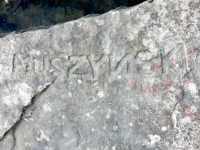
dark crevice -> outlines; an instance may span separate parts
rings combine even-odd
[[[11,148],[11,150],[14,150],[16,143],[15,130],[17,128],[13,127],[12,131],[13,137],[13,144]]]
[[[185,95],[184,90],[184,85],[182,85],[181,90],[181,96],[179,100],[175,103],[173,110],[174,112],[176,110],[179,103],[183,100]]]
[[[5,0],[1,0],[0,3],[0,34],[7,34],[14,31],[28,30],[31,28],[36,28],[42,26],[51,26],[56,24],[65,22],[73,20],[92,14],[102,14],[119,7],[131,7],[139,4],[148,0],[47,0],[9,0],[6,4]],[[152,0],[147,1],[152,2]]]
[[[56,79],[52,82],[52,83],[46,86],[42,91],[38,93],[33,96],[29,105],[23,107],[21,115],[18,120],[14,123],[12,127],[11,127],[5,132],[3,136],[0,140],[0,141],[3,140],[6,135],[11,131],[12,131],[14,143],[13,142],[12,150],[15,146],[16,141],[15,132],[15,131],[17,127],[23,119],[24,113],[25,115],[26,109],[27,109],[32,106],[35,102],[35,98],[36,99],[40,96],[54,83]]]

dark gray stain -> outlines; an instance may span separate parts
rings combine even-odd
[[[0,34],[4,34],[9,33],[15,31],[19,31],[23,30],[25,31],[34,29],[42,26],[45,27],[72,20],[80,18],[84,16],[90,16],[90,17],[105,13],[113,9],[125,7],[130,7],[136,5],[145,1],[146,0],[83,0],[45,0],[0,0]]]

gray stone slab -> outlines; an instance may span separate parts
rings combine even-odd
[[[200,116],[199,112],[200,66],[200,12],[199,8],[200,4],[199,0],[173,0],[156,0],[152,3],[145,2],[132,8],[120,10],[114,10],[100,16],[82,18],[77,20],[57,25],[48,29],[40,29],[18,34],[12,34],[0,39],[0,129],[0,149],[5,150],[5,143],[8,143],[7,149],[26,150],[42,150],[46,149],[53,150],[83,150],[110,150],[179,149],[200,149]]]

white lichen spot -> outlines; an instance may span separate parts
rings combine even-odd
[[[40,141],[44,139],[45,140],[48,142],[49,142],[49,137],[48,137],[45,135],[44,134],[42,130],[40,130],[37,134],[37,141]]]
[[[143,69],[146,70],[152,70],[152,66],[149,64],[145,64],[144,66],[143,64]]]
[[[94,84],[95,86],[98,85],[98,82],[95,82]]]
[[[179,64],[177,64],[175,66],[177,70],[179,68]]]
[[[66,118],[65,117],[65,115],[62,115],[62,119]]]
[[[42,53],[39,51],[37,51],[36,54],[39,55]]]
[[[132,128],[133,124],[134,123],[129,123],[129,127],[130,125]]]
[[[159,135],[157,135],[149,134],[148,137],[149,135],[150,143],[149,142],[150,146],[155,146],[156,143],[160,142],[161,139]]]
[[[67,133],[63,133],[64,138],[65,137],[68,137],[68,134]]]
[[[137,57],[141,59],[142,60],[147,61],[145,60],[150,60],[152,57],[152,53],[148,51],[141,51],[139,52]]]
[[[94,97],[93,102],[97,102],[97,98],[96,100]]]
[[[5,3],[8,3],[8,0],[5,0]]]
[[[116,147],[114,146],[112,146],[112,150],[116,150]]]
[[[72,97],[72,93],[68,93],[68,96],[71,97]]]
[[[114,131],[118,130],[118,126],[114,125],[113,128],[113,130],[116,130]]]
[[[30,145],[30,143],[28,142],[24,144],[26,145],[24,146],[29,147]]]
[[[135,110],[139,110],[139,107],[137,105],[133,104],[131,105],[134,111]]]
[[[103,98],[105,96],[103,91],[99,91],[98,93],[98,97]]]
[[[8,121],[5,121],[4,123],[0,125],[0,129],[4,128],[8,128],[9,126],[9,125]]]
[[[38,92],[41,92],[43,90],[43,86],[41,85],[39,85],[38,88]]]
[[[168,145],[171,143],[167,142],[165,144],[166,146],[170,146]]]
[[[51,82],[46,82],[45,84],[44,82],[43,88],[46,88],[47,86],[51,85]]]
[[[123,77],[120,75],[118,75],[117,78],[120,79]]]
[[[52,110],[52,109],[50,105],[45,103],[42,107],[45,112],[51,112]]]
[[[74,138],[72,139],[68,141],[67,141],[66,145],[70,145],[77,140]]]
[[[130,15],[131,11],[129,10],[125,11],[126,16],[127,15]]]
[[[95,130],[94,128],[91,129],[93,133]]]
[[[111,118],[111,115],[109,114],[107,114],[105,118],[107,119]]]
[[[51,69],[50,71],[49,69],[49,73],[51,73],[55,71]]]
[[[17,105],[19,103],[18,98],[14,95],[15,96],[12,95],[10,96],[5,96],[1,98],[2,103],[6,105],[6,106],[10,106]],[[12,102],[11,100],[12,98]]]
[[[167,127],[166,126],[162,126],[161,129],[164,133],[167,129]]]
[[[197,95],[198,91],[195,83],[192,82],[188,84],[188,89],[193,97],[197,97]]]
[[[130,89],[130,87],[126,87],[126,90],[129,91]]]
[[[180,118],[179,124],[182,125],[186,125],[191,123],[191,118],[188,116],[185,117],[181,119]]]
[[[177,123],[177,118],[176,117],[178,112],[176,110],[172,113],[171,117],[174,129],[175,127],[176,129]]]
[[[98,25],[103,25],[104,24],[104,20],[96,20],[96,23],[98,23]]]
[[[21,85],[20,83],[18,94],[18,101],[19,99],[21,103],[25,105],[28,105],[31,101],[33,89],[27,84],[26,83],[22,83]]]
[[[158,56],[159,52],[158,54],[159,51],[156,46],[155,42],[151,39],[143,39],[142,41],[145,46],[147,46],[153,55],[154,57]]]
[[[82,80],[78,79],[78,84],[82,84]]]
[[[191,106],[190,111],[192,113],[196,113],[197,112],[197,108],[195,106]]]

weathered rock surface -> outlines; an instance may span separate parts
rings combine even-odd
[[[85,18],[55,26],[49,29],[42,29],[19,34],[12,34],[0,39],[0,129],[0,150],[10,149],[15,150],[64,150],[69,149],[102,150],[123,150],[166,149],[172,150],[177,149],[200,149],[200,70],[200,4],[199,0],[156,0],[152,3],[146,2],[129,9],[111,11],[100,16]]]

